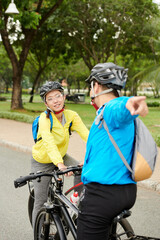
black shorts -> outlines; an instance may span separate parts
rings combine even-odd
[[[78,223],[77,236],[77,240],[106,240],[109,232],[110,225],[114,217],[121,213],[125,209],[130,209],[134,205],[136,198],[137,188],[136,184],[116,185],[103,185],[96,183],[90,183],[84,186],[84,194],[80,200],[79,212]]]

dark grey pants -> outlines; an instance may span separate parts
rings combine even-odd
[[[32,217],[32,225],[34,226],[37,214],[40,209],[47,200],[48,191],[49,183],[51,179],[52,178],[47,177],[43,176],[45,177],[42,177],[40,182],[37,182],[37,180],[33,180],[35,198],[34,205],[34,207]],[[54,170],[55,166],[53,163],[45,164],[40,163],[36,161],[32,158],[31,161],[31,172],[35,173],[38,171],[44,171],[51,172]],[[67,154],[66,154],[63,159],[66,166],[78,165],[79,163],[79,162]],[[81,180],[81,176],[76,176],[74,179],[74,185],[80,182]]]

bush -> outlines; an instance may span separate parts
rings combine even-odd
[[[158,102],[149,102],[147,103],[148,107],[159,107],[160,105],[160,103]]]
[[[0,101],[5,101],[8,100],[4,97],[0,97]]]
[[[14,120],[22,122],[32,123],[34,119],[34,117],[28,115],[15,112],[0,111],[0,118],[2,118]]]

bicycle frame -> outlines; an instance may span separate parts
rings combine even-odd
[[[70,230],[75,240],[77,238],[76,229],[75,225],[69,214],[68,209],[67,211],[67,207],[71,209],[76,215],[77,217],[78,215],[78,209],[74,204],[70,202],[68,198],[64,196],[64,194],[62,192],[62,187],[63,183],[62,182],[60,178],[58,181],[58,186],[56,186],[56,190],[55,190],[54,194],[56,198],[56,202],[58,202],[58,206],[60,206],[60,210],[61,209],[67,224],[68,224]]]

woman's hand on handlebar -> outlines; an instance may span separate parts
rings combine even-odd
[[[84,162],[85,161],[81,162],[77,165],[83,167],[84,163]]]
[[[63,163],[58,163],[57,166],[61,172],[62,171],[63,171],[67,169],[67,165],[66,167]],[[73,174],[73,172],[69,172],[64,175],[67,177],[74,175]]]

